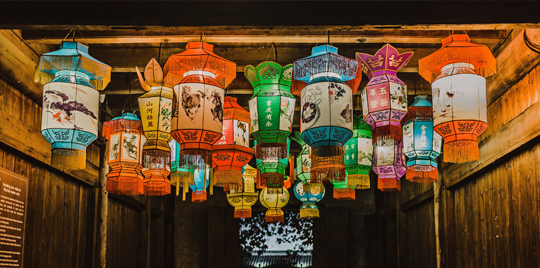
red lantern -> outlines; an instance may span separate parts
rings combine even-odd
[[[170,157],[166,156],[162,156],[144,155],[144,168],[142,172],[145,178],[144,181],[144,194],[151,196],[160,196],[170,194],[171,190],[171,185],[168,177],[170,173]]]

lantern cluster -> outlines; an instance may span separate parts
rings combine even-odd
[[[354,189],[370,189],[370,179],[369,174],[372,170],[373,158],[372,128],[360,117],[354,116],[353,119],[354,126],[353,127],[353,136],[345,145],[345,163],[347,171],[347,183],[349,188]]]

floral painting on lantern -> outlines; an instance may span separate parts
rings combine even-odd
[[[128,133],[124,133],[123,138],[122,155],[122,159],[125,160],[130,160],[137,161],[138,151],[139,135],[132,134]]]
[[[245,122],[234,120],[234,144],[237,144],[242,146],[249,147],[249,124]]]
[[[358,139],[358,164],[363,165],[371,166],[372,165],[373,157],[373,151],[372,140],[370,139]]]
[[[249,108],[251,123],[251,131],[254,132],[258,131],[259,129],[258,109],[257,102],[257,98],[254,98],[249,101]]]
[[[160,114],[159,114],[161,126],[160,124],[160,130],[165,131],[170,131],[171,124],[172,108],[172,100],[171,100],[167,98],[160,97],[160,105],[161,103],[160,110]]]
[[[390,85],[390,92],[391,108],[394,109],[407,112],[407,90],[406,85],[395,83],[389,83]]]
[[[403,126],[403,134],[404,148],[403,150],[405,153],[410,152],[414,150],[413,146],[414,142],[413,131],[413,123],[411,122],[409,123],[408,123]]]
[[[119,140],[120,134],[113,134],[110,136],[109,159],[110,160],[118,160],[119,158]]]
[[[280,130],[290,131],[291,130],[294,111],[295,103],[295,99],[293,98],[287,98],[283,97],[281,98],[280,107]]]

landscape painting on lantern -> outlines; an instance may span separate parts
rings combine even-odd
[[[258,107],[257,104],[257,98],[254,98],[249,101],[249,108],[251,123],[251,131],[254,132],[258,131],[259,129]]]
[[[134,134],[128,133],[124,133],[123,137],[122,154],[122,160],[128,160],[137,161],[138,152],[139,136]]]
[[[110,136],[109,159],[110,160],[118,160],[119,158],[119,138],[120,134],[113,134]]]
[[[394,147],[393,145],[391,146],[378,146],[377,149],[377,166],[384,166],[393,165],[394,163]]]
[[[243,146],[249,147],[249,124],[245,122],[234,120],[233,124],[234,126],[234,144],[237,144]]]
[[[54,82],[44,85],[43,104],[42,129],[54,128],[65,129],[75,129],[88,132],[97,136],[98,132],[98,99],[99,95],[98,91],[89,87],[85,86],[67,83]]]
[[[370,139],[358,139],[358,164],[371,166],[372,165],[373,157],[373,151],[372,140]]]
[[[413,126],[414,126],[413,122],[409,122],[403,126],[403,138],[404,146],[403,150],[405,153],[410,152],[414,150],[413,146],[414,144],[414,139],[413,134],[414,130]]]

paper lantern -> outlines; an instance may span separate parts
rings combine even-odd
[[[256,152],[256,158],[264,160],[276,160],[286,158],[288,153],[287,139],[290,134],[294,115],[295,99],[290,90],[292,75],[292,63],[283,67],[275,62],[266,61],[260,64],[256,67],[250,65],[245,68],[245,76],[254,88],[254,93],[249,101],[249,105],[251,121],[251,131],[257,145]]]
[[[40,59],[36,73],[36,82],[44,83],[43,94],[42,133],[52,145],[52,153],[51,160],[53,165],[60,165],[68,169],[84,169],[86,165],[86,147],[96,139],[98,134],[99,94],[97,90],[103,90],[110,81],[111,67],[95,59],[89,55],[87,46],[73,42],[62,42],[59,50],[43,54]]]
[[[184,188],[183,189],[183,200],[185,200],[186,193],[189,191],[189,186],[194,185],[194,172],[197,167],[195,164],[186,164],[181,167],[179,160],[180,156],[181,146],[173,139],[169,142],[169,146],[171,149],[171,170],[170,179],[171,185],[175,185],[176,189],[176,194],[178,197],[180,187]]]
[[[144,70],[146,81],[136,66],[136,70],[143,90],[150,91],[138,98],[139,105],[144,132],[147,139],[143,149],[145,154],[153,156],[163,156],[170,157],[171,150],[168,143],[173,139],[170,134],[171,128],[171,119],[173,108],[173,99],[172,82],[167,79],[164,80],[162,69],[158,62],[153,57]]]
[[[443,160],[447,162],[460,163],[478,160],[479,156],[477,137],[483,133],[487,127],[486,82],[485,78],[495,73],[496,69],[496,61],[488,46],[470,43],[468,35],[452,35],[442,40],[442,48],[419,60],[419,73],[432,84],[434,130],[444,138],[444,149]]]
[[[404,145],[403,152],[408,158],[406,165],[406,179],[413,182],[417,182],[430,183],[437,180],[438,176],[436,159],[440,154],[442,146],[442,138],[438,133],[433,131],[433,115],[431,98],[427,96],[416,96],[413,104],[409,107],[407,116],[403,119],[403,141]]]
[[[340,181],[332,182],[333,186],[333,195],[334,199],[341,200],[355,200],[355,189],[351,189],[348,185],[348,180],[347,182],[347,177],[345,181]]]
[[[196,164],[199,170],[207,169],[212,167],[212,146],[222,137],[224,90],[236,76],[236,64],[214,54],[212,45],[202,42],[189,42],[186,47],[186,51],[170,56],[164,67],[164,73],[171,76],[172,83],[176,84],[173,88],[174,92],[173,113],[171,135],[181,146],[181,152],[179,162],[180,166]]]
[[[237,103],[237,99],[232,97],[225,97],[223,109],[223,136],[213,147],[214,184],[217,186],[230,188],[233,185],[242,185],[242,167],[250,161],[254,154],[254,149],[249,148],[249,135],[250,129],[249,124],[250,118],[250,114]]]
[[[212,171],[211,167],[206,169],[195,169],[194,172],[194,185],[191,185],[190,187],[192,191],[192,202],[194,203],[198,203],[205,202],[207,199],[207,188],[210,184],[210,179],[212,176]]]
[[[353,121],[354,125],[352,138],[345,144],[345,162],[347,173],[347,179],[348,187],[352,189],[370,189],[370,179],[369,174],[372,170],[373,158],[372,130],[371,126],[364,121],[361,117],[353,116]]]
[[[272,158],[264,159],[256,158],[256,162],[257,166],[261,173],[259,182],[266,187],[271,188],[283,188],[284,184],[286,169],[288,165],[288,154],[290,146],[290,139],[286,139],[287,150],[286,153],[287,153],[285,158],[278,158],[280,159]],[[257,141],[255,141],[255,152],[262,147],[257,147]]]
[[[295,136],[290,138],[300,144],[302,149],[298,155],[296,159],[296,166],[295,170],[296,176],[299,180],[305,183],[309,183],[310,181],[311,160],[310,155],[310,147],[302,140],[300,132],[295,132]]]
[[[103,123],[103,135],[109,142],[109,150],[108,161],[110,170],[107,176],[107,191],[114,194],[125,195],[138,195],[144,193],[142,168],[142,149],[146,139],[144,135],[141,121],[133,113],[124,113],[123,115]]]
[[[329,45],[313,47],[312,56],[294,61],[294,79],[300,81],[292,87],[293,94],[298,94],[298,88],[302,85],[301,94],[301,125],[302,139],[312,148],[311,157],[311,181],[316,183],[322,182],[321,176],[325,176],[331,182],[345,180],[344,145],[352,135],[353,125],[353,108],[352,97],[355,93],[362,76],[360,69],[361,63],[356,60],[337,55],[337,48]]]
[[[406,170],[404,165],[405,161],[405,158],[402,152],[402,141],[397,141],[390,137],[380,138],[374,146],[374,157],[373,170],[378,176],[378,188],[382,191],[400,191],[401,189],[400,178],[405,174]]]
[[[234,187],[230,188],[230,192],[227,196],[228,203],[235,208],[234,214],[234,218],[250,218],[252,215],[252,211],[251,207],[255,204],[258,198],[258,194],[255,190],[255,179],[257,174],[257,170],[246,164],[243,174],[243,182],[240,187]]]
[[[265,221],[268,223],[284,222],[284,213],[281,209],[288,203],[289,199],[289,194],[288,190],[284,187],[280,188],[265,188],[261,190],[259,198],[261,203],[264,207],[268,209],[265,215]]]
[[[300,218],[313,219],[319,217],[319,211],[316,202],[321,201],[324,197],[325,193],[325,189],[323,185],[321,192],[321,187],[305,187],[306,184],[300,180],[296,182],[294,189],[294,193],[297,199],[302,202],[300,209]]]
[[[150,196],[160,196],[170,194],[171,190],[171,184],[168,178],[170,171],[170,157],[166,156],[147,155],[143,150],[144,166],[142,172],[144,176],[144,194]]]
[[[395,140],[402,140],[402,131],[400,123],[407,111],[407,86],[395,74],[405,66],[413,56],[413,52],[408,52],[401,54],[392,46],[388,44],[384,46],[374,55],[362,53],[357,53],[356,58],[362,61],[363,72],[370,80],[361,93],[364,121],[372,126],[374,144],[378,139],[391,137]]]

